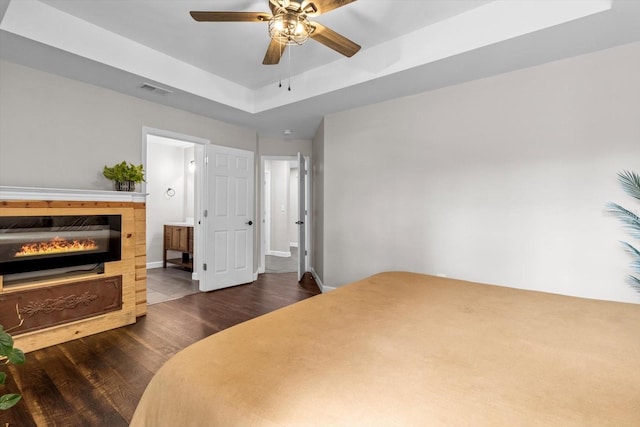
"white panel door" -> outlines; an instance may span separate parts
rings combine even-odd
[[[298,277],[298,281],[301,281],[306,269],[306,236],[305,229],[307,220],[306,217],[307,212],[305,191],[307,171],[304,157],[298,152],[299,175],[298,190],[298,220],[296,223],[298,226]]]
[[[207,147],[207,181],[206,200],[203,204],[206,212],[203,216],[205,223],[205,253],[202,262],[207,265],[200,283],[200,290],[207,291],[252,282],[253,272],[254,158],[254,153],[250,151],[211,145]]]

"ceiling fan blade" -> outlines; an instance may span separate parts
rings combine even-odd
[[[283,45],[276,41],[272,39],[268,47],[263,61],[263,65],[273,65],[278,64],[285,49],[287,45]]]
[[[270,14],[262,12],[232,12],[220,11],[216,12],[210,11],[191,11],[190,14],[195,21],[202,22],[262,22],[267,21],[271,18]]]
[[[328,12],[335,9],[346,5],[354,2],[357,0],[304,0],[301,5],[301,10],[305,12],[309,16],[317,16]]]
[[[323,25],[316,22],[309,23],[314,27],[314,31],[311,33],[310,37],[330,48],[348,57],[352,56],[360,50],[361,46]]]

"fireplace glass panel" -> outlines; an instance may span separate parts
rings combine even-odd
[[[121,215],[81,215],[79,216],[20,216],[0,217],[0,275],[28,272],[101,263],[120,260],[121,254]]]

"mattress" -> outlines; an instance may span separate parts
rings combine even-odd
[[[378,274],[243,323],[203,339],[176,354],[152,378],[132,418],[131,426],[463,426],[605,426],[640,426],[640,305],[600,301],[474,283],[404,272],[390,272]]]

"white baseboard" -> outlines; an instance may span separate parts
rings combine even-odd
[[[290,242],[290,247],[293,247],[298,248],[298,243],[294,242]]]
[[[322,289],[323,293],[324,293],[338,289],[335,287],[325,286],[324,285]]]
[[[261,266],[258,269],[258,274],[262,274],[265,273],[265,267]]]
[[[336,288],[326,287],[325,287],[314,269],[312,267],[311,269],[311,273],[319,288],[323,293],[326,291],[330,290],[334,290]]]
[[[159,261],[155,262],[149,262],[146,264],[146,268],[149,269],[159,268],[163,267],[163,261]]]
[[[291,252],[289,251],[286,252],[282,251],[276,251],[271,250],[267,251],[266,255],[281,257],[291,257]]]
[[[200,279],[198,279],[198,274],[194,271],[193,273],[192,271],[192,275],[191,279],[196,281]]]
[[[253,279],[254,283],[258,278],[258,274],[259,274],[257,270],[256,272],[254,272]]]

